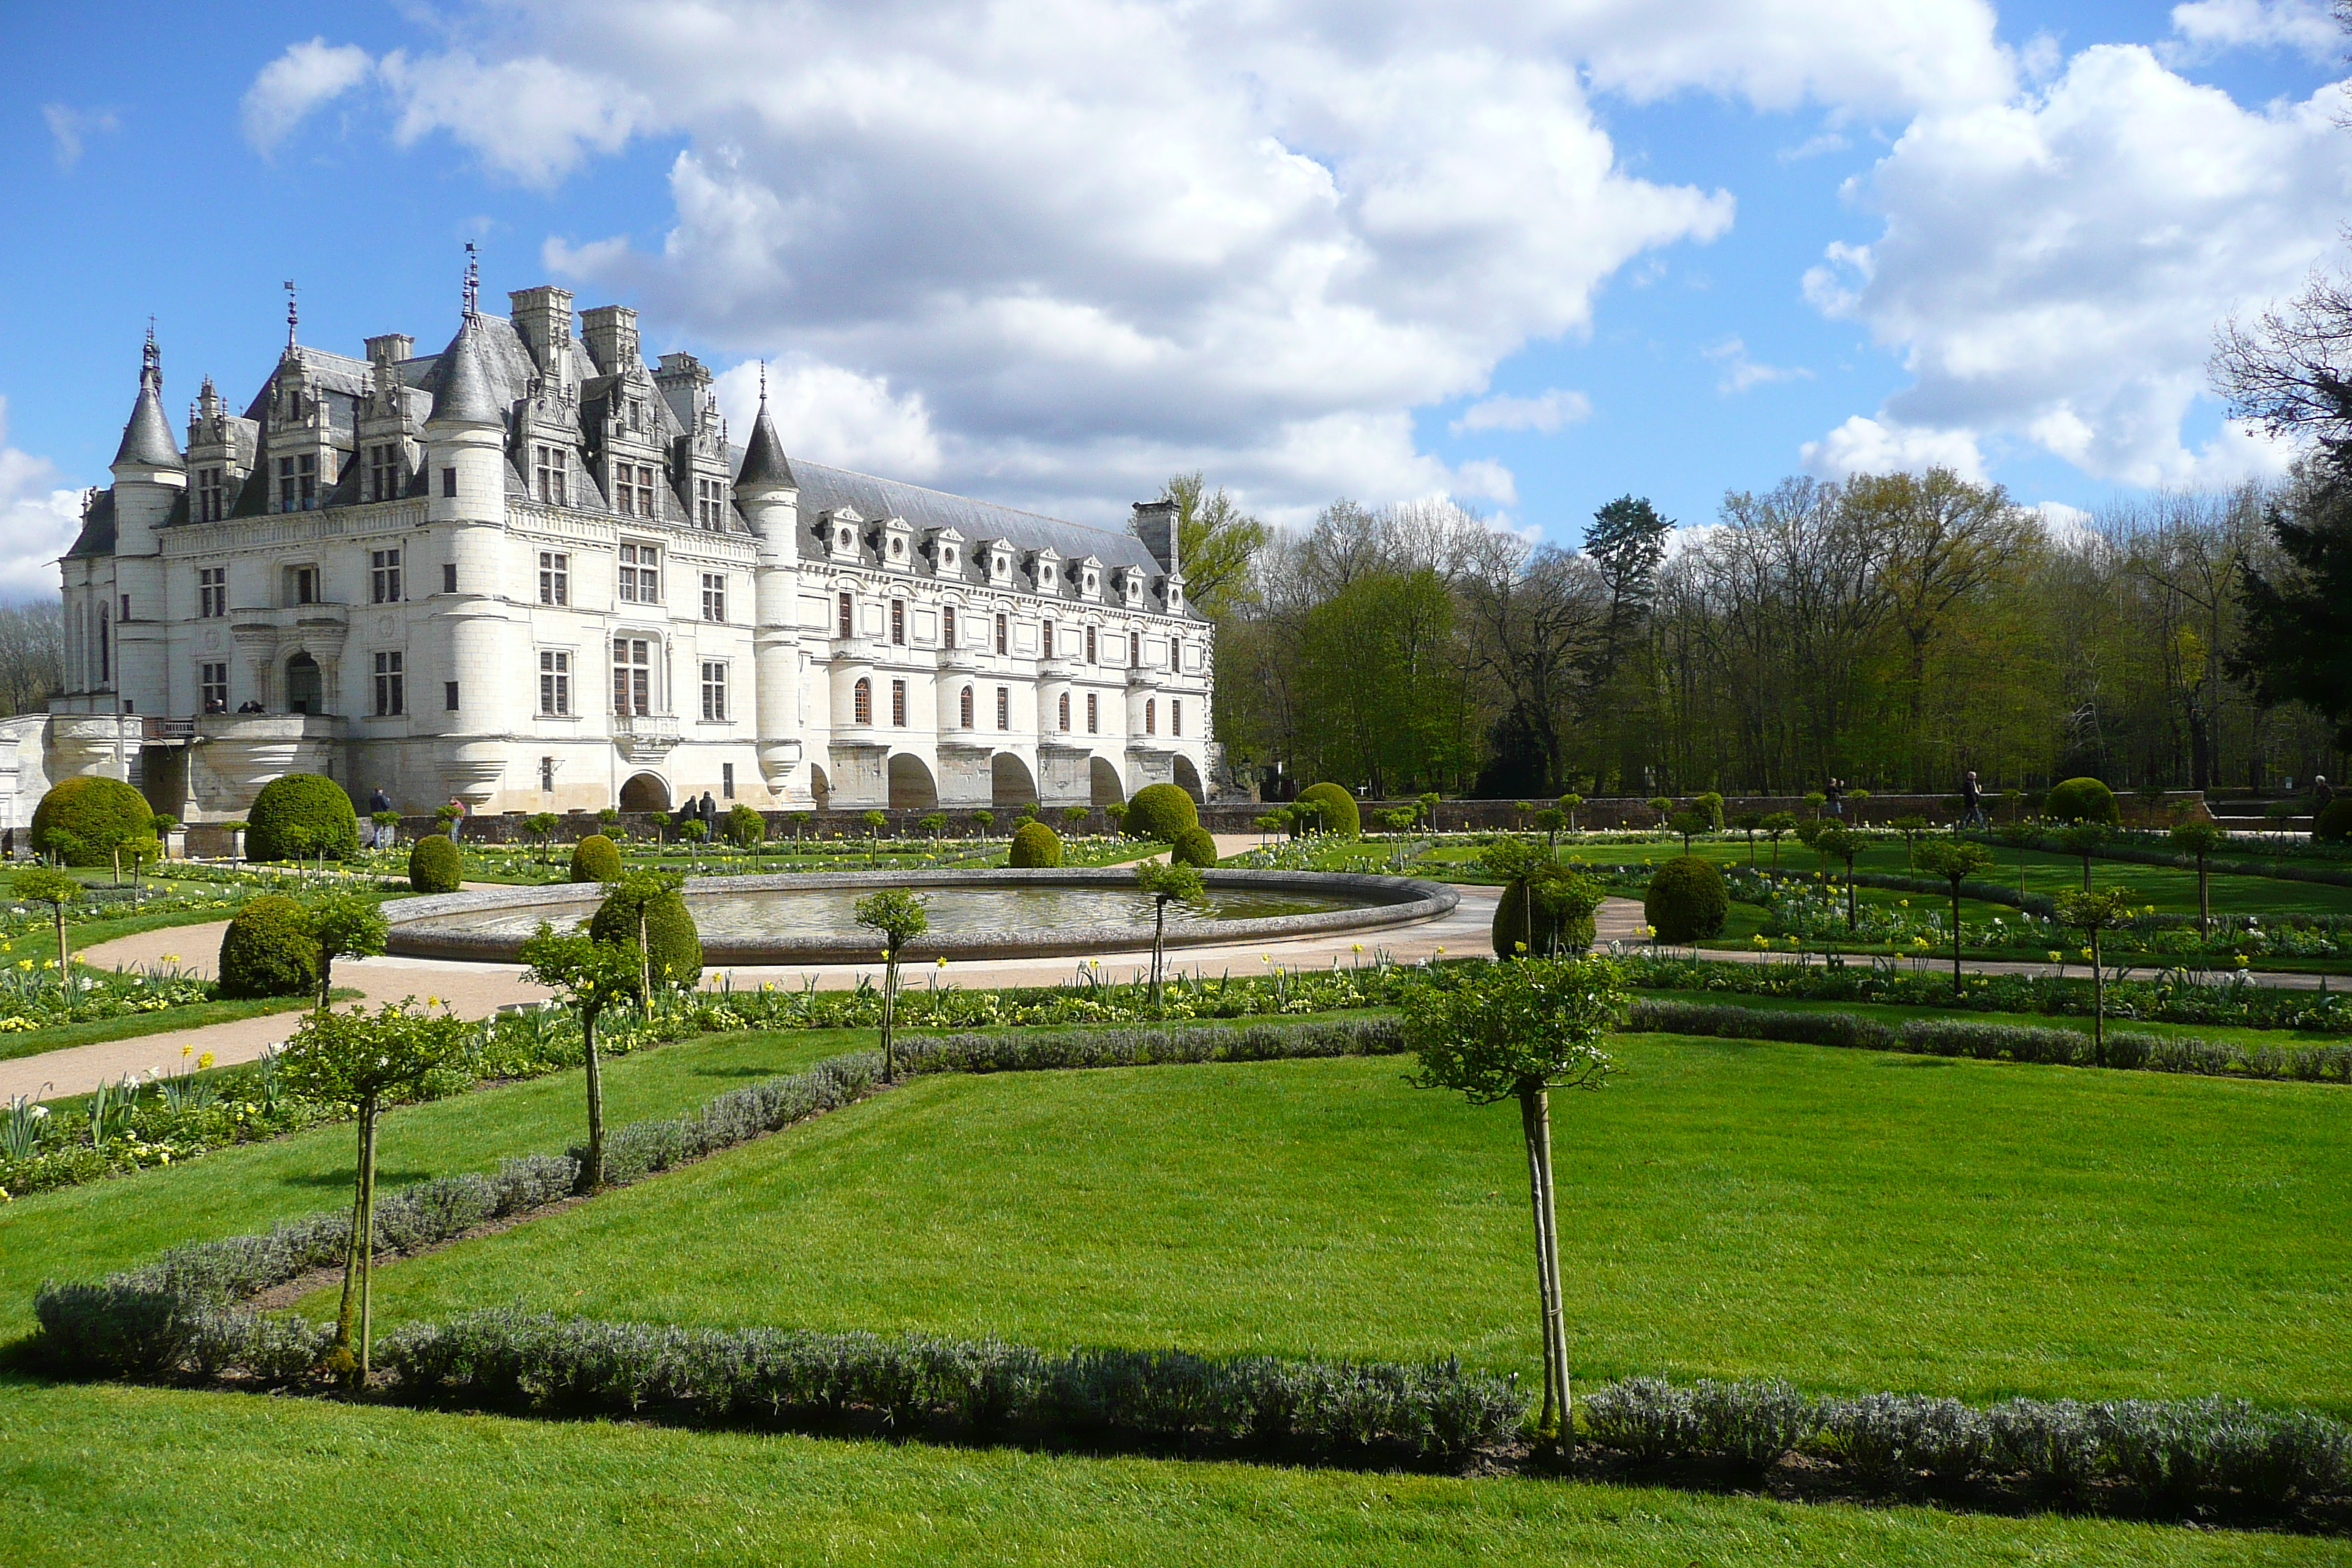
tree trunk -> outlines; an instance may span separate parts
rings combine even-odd
[[[58,945],[61,995],[70,1009],[73,990],[71,978],[70,955],[65,905],[61,900],[54,906]]]
[[[2201,934],[2210,934],[2210,921],[2209,877],[2207,857],[2201,851],[2198,858],[2198,868],[2200,910],[2200,929]]]
[[[1955,1000],[1960,999],[1963,994],[1963,985],[1961,963],[1960,905],[1959,881],[1956,879],[1953,884],[1952,905],[1953,936],[1953,977]]]
[[[1850,934],[1858,929],[1858,902],[1853,858],[1847,858],[1848,877],[1847,881],[1849,929]]]
[[[373,1230],[378,1100],[372,1093],[363,1100],[362,1108],[362,1148],[361,1158],[361,1190],[362,1221],[358,1242],[360,1271],[357,1384],[364,1387],[371,1369]]]
[[[359,1241],[365,1205],[364,1184],[368,1135],[364,1104],[356,1131],[354,1194],[347,1244],[345,1277],[338,1315],[335,1347],[348,1352],[356,1332],[359,1281]]]
[[[1155,901],[1155,927],[1151,965],[1151,994],[1155,1015],[1163,1015],[1162,997],[1164,911],[1168,900],[1162,897]]]
[[[1549,1451],[1572,1442],[1572,1415],[1557,1241],[1557,1229],[1549,1136],[1548,1090],[1540,1081],[1523,1084],[1519,1095],[1530,1170],[1531,1205],[1536,1231],[1544,1366],[1544,1395],[1537,1429],[1538,1445]]]
[[[640,954],[641,1004],[649,1018],[651,1010],[651,996],[649,939],[649,920],[641,904],[640,921]]]
[[[320,984],[318,1008],[321,1013],[328,1009],[331,996],[332,954],[322,952],[320,969]]]
[[[583,1007],[583,1015],[588,1123],[587,1162],[584,1173],[586,1189],[591,1192],[601,1190],[604,1182],[604,1110],[601,1079],[601,1064],[595,1037],[595,1013]]]
[[[2095,1000],[2095,1026],[2094,1030],[2095,1065],[2104,1066],[2104,980],[2099,927],[2094,926],[2090,933]]]
[[[883,1081],[887,1083],[895,1080],[895,1066],[893,1035],[896,993],[898,986],[898,954],[895,948],[886,952],[886,982],[884,993],[881,1041],[884,1062]]]

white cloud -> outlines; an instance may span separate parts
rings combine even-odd
[[[2095,537],[2093,514],[2087,510],[2066,503],[2046,500],[2032,505],[2030,509],[2040,515],[2044,530],[2052,542],[2064,548],[2078,548]]]
[[[1819,133],[1794,146],[1781,149],[1776,154],[1776,161],[1785,164],[1828,153],[1846,150],[1851,144],[1849,138],[1841,132],[1832,131]]]
[[[111,132],[121,129],[118,116],[110,110],[78,110],[62,103],[43,104],[41,113],[52,138],[54,157],[58,169],[68,171],[76,166],[84,153],[87,137],[93,132]]]
[[[593,153],[616,153],[633,135],[657,123],[645,97],[610,79],[535,57],[484,63],[465,50],[414,58],[396,50],[385,56],[377,68],[400,108],[394,138],[408,146],[436,131],[446,131],[488,168],[540,188],[554,185]]]
[[[1851,193],[1885,217],[1884,232],[1867,247],[1836,245],[1805,280],[1807,297],[1828,314],[1862,321],[1878,342],[1899,349],[1914,380],[1874,417],[1852,420],[1807,452],[1825,470],[1950,446],[1973,451],[1991,437],[2020,437],[2100,478],[2140,485],[2221,483],[2281,468],[2285,455],[2231,429],[2192,451],[2180,433],[2201,399],[2214,322],[2291,292],[2336,241],[2336,222],[2352,197],[2352,142],[2334,122],[2338,89],[2253,110],[2169,72],[2145,47],[2104,46],[2081,51],[2046,90],[2009,103],[1920,117]]]
[[[1591,399],[1582,392],[1552,388],[1533,398],[1497,394],[1470,405],[1448,428],[1456,435],[1476,430],[1531,431],[1549,434],[1591,416]]]
[[[940,446],[920,394],[894,396],[886,379],[862,375],[837,366],[805,361],[769,366],[768,395],[771,416],[787,442],[787,456],[919,482],[932,477],[941,466]],[[760,366],[748,361],[716,377],[716,390],[736,441],[747,439],[759,405]]]
[[[2346,35],[2321,0],[2192,0],[2172,7],[2171,21],[2180,41],[2168,45],[2167,55],[2185,60],[2207,58],[2233,48],[2285,48],[2324,64],[2343,58]]]
[[[1742,339],[1733,336],[1703,350],[1705,356],[1722,366],[1717,386],[1719,394],[1729,395],[1748,391],[1757,385],[1795,380],[1811,380],[1814,373],[1807,367],[1780,367],[1750,360]]]
[[[310,113],[366,80],[374,68],[368,53],[356,46],[329,46],[321,37],[293,45],[260,71],[244,97],[241,108],[244,132],[248,143],[267,156]]]
[[[6,399],[0,396],[0,601],[57,595],[59,583],[56,563],[79,533],[82,497],[79,490],[56,487],[57,472],[49,461],[6,445]]]
[[[1974,437],[1966,431],[1908,426],[1854,415],[1820,441],[1803,445],[1801,455],[1809,470],[1826,478],[1842,479],[1863,473],[1922,472],[1934,468],[1947,468],[1973,481],[1985,479],[1984,460]]]
[[[1515,477],[1508,468],[1496,461],[1478,459],[1461,464],[1456,472],[1454,493],[1488,499],[1505,506],[1515,505],[1518,500]]]

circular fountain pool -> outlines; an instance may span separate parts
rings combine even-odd
[[[1153,925],[1152,903],[1136,890],[1130,868],[839,873],[694,879],[685,889],[710,965],[848,963],[875,956],[875,935],[854,921],[856,901],[880,888],[904,888],[926,899],[931,930],[908,953],[957,959],[1092,954],[1150,947]],[[1201,905],[1170,904],[1166,941],[1172,946],[1260,942],[1382,928],[1442,916],[1458,902],[1453,890],[1433,883],[1367,875],[1214,869],[1202,873],[1208,894]],[[393,954],[508,962],[542,922],[565,931],[593,912],[600,892],[590,885],[488,889],[403,900],[385,904]]]

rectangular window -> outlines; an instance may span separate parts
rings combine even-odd
[[[903,679],[894,679],[892,683],[892,721],[895,726],[903,727],[907,724],[908,702],[907,682]]]
[[[837,637],[844,639],[851,637],[854,634],[853,597],[849,593],[844,592],[837,595]]]
[[[952,650],[956,646],[956,613],[953,607],[945,607],[942,612],[942,626],[941,647]]]
[[[457,470],[453,467],[443,468],[441,494],[446,499],[456,499],[458,493]]]
[[[641,638],[615,638],[614,644],[614,700],[616,715],[648,715],[651,711],[651,667],[649,640]]]
[[[1091,692],[1087,695],[1087,730],[1088,733],[1098,733],[1098,695]]]
[[[1129,634],[1129,668],[1140,668],[1142,662],[1139,633]]]
[[[226,616],[226,567],[215,568],[199,569],[200,618],[220,618]]]
[[[652,466],[639,465],[636,468],[637,515],[651,519],[658,516],[656,497],[656,470]]]
[[[622,516],[636,516],[635,491],[634,484],[635,464],[616,463],[612,465],[609,476],[609,486],[614,510]]]
[[[1043,622],[1040,647],[1040,658],[1051,659],[1057,657],[1056,627],[1052,620]]]
[[[540,713],[544,716],[569,717],[572,712],[571,670],[569,651],[543,650],[539,655],[540,675]]]
[[[1181,737],[1183,732],[1182,724],[1182,703],[1181,699],[1171,699],[1171,734]]]
[[[735,799],[735,790],[734,763],[721,763],[721,789],[722,798]]]
[[[319,602],[320,584],[318,569],[310,566],[293,568],[291,575],[292,603],[298,605],[306,605]]]
[[[996,727],[1000,731],[1010,731],[1010,689],[1000,685],[996,689]]]
[[[702,717],[705,721],[719,721],[727,719],[727,664],[717,661],[703,661],[701,665],[701,702]]]
[[[625,543],[619,546],[619,569],[618,594],[621,600],[627,603],[656,604],[660,602],[659,547],[649,544]]]
[[[1097,662],[1097,628],[1088,626],[1086,629],[1085,641],[1085,652],[1086,661],[1090,665]]]
[[[892,600],[890,610],[890,641],[895,646],[904,646],[906,642],[906,607],[904,600]]]
[[[539,600],[542,605],[563,605],[568,604],[569,555],[563,552],[541,552],[538,555],[539,574]]]
[[[536,448],[535,478],[537,497],[541,502],[558,506],[568,504],[568,449],[559,446],[540,445]]]
[[[217,466],[199,469],[197,513],[199,521],[220,521],[226,514],[225,470]]]
[[[397,716],[404,712],[403,655],[398,652],[379,652],[373,655],[374,713],[378,717]]]
[[[1008,616],[1003,614],[997,614],[994,618],[994,642],[996,654],[1003,656],[1008,652]]]
[[[228,691],[228,667],[226,662],[200,664],[200,710],[205,713],[222,713],[227,711]]]
[[[701,574],[701,594],[702,617],[706,622],[723,623],[726,619],[726,578],[722,574]]]
[[[120,617],[121,621],[126,622],[131,619],[131,599],[129,594],[121,595],[121,605]]]
[[[371,602],[375,604],[396,603],[402,598],[401,575],[401,552],[397,549],[371,551]]]
[[[312,510],[316,505],[317,461],[315,455],[301,455],[278,458],[278,510],[283,512]]]
[[[698,478],[696,486],[698,524],[704,529],[716,531],[722,529],[726,493],[725,480]]]
[[[375,502],[398,499],[405,481],[405,453],[401,444],[373,444],[369,449],[369,498]]]
[[[457,570],[455,563],[446,563],[442,565],[442,592],[455,594],[457,590]]]
[[[1144,708],[1144,732],[1148,735],[1156,734],[1156,704],[1155,700],[1147,699]]]
[[[543,793],[552,793],[554,788],[555,759],[551,756],[543,755],[539,760],[539,788]]]
[[[444,681],[445,698],[445,711],[457,712],[459,708],[459,683],[456,680]]]

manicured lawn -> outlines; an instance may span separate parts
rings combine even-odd
[[[2352,1323],[2347,1322],[2352,1173],[2343,1089],[1970,1063],[1791,1046],[1634,1037],[1621,1042],[1626,1074],[1602,1093],[1563,1097],[1556,1112],[1572,1337],[1580,1376],[1785,1374],[1810,1388],[2094,1396],[2223,1393],[2352,1411]],[[383,1271],[383,1320],[520,1300],[571,1311],[681,1322],[935,1331],[1059,1346],[1092,1342],[1415,1359],[1446,1355],[1533,1374],[1525,1184],[1515,1113],[1406,1087],[1400,1060],[1344,1060],[930,1079],[557,1216]]]
[[[1519,1479],[1475,1479],[1022,1452],[433,1414],[225,1394],[0,1383],[0,1561],[55,1568],[271,1563],[535,1564],[1007,1564],[1393,1565],[1595,1564],[1613,1568],[1788,1568],[1837,1563],[1898,1568],[2041,1563],[2139,1568],[2319,1564],[2344,1560],[2338,1541],[2040,1516],[2015,1520],[1906,1508],[1801,1507],[1753,1499]]]

